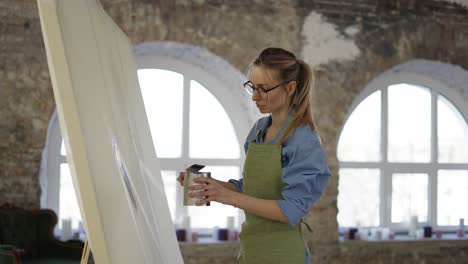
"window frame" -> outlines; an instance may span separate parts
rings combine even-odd
[[[43,160],[41,164],[40,174],[41,190],[41,208],[50,208],[57,214],[58,222],[54,229],[54,234],[59,235],[59,226],[61,226],[60,217],[60,170],[61,164],[66,163],[68,164],[66,155],[61,154],[62,137],[59,122],[57,110],[55,109],[50,118],[45,147],[43,153]]]
[[[216,166],[238,166],[241,173],[245,156],[243,145],[245,137],[253,124],[251,121],[251,115],[239,100],[233,100],[233,90],[244,93],[241,78],[238,87],[235,84],[227,85],[213,75],[201,68],[184,61],[158,55],[145,53],[140,54],[137,52],[136,60],[138,70],[143,69],[162,69],[176,72],[184,76],[183,109],[182,147],[181,158],[159,158],[160,162],[161,170],[172,171],[177,171],[181,168],[185,168],[194,163]],[[206,88],[221,104],[230,118],[234,128],[239,143],[240,155],[239,159],[218,159],[204,158],[193,159],[189,157],[189,115],[190,103],[189,99],[190,93],[190,80],[195,80]],[[187,207],[183,205],[183,192],[182,188],[176,188],[176,201],[178,206],[176,206],[175,219],[176,221],[181,219],[185,216],[189,216]],[[245,216],[240,209],[237,218],[239,223],[243,223]],[[199,229],[193,228],[194,230],[201,231],[205,229]]]
[[[429,77],[424,74],[407,71],[393,69],[371,81],[360,95],[356,97],[352,104],[338,135],[341,135],[347,121],[359,104],[370,95],[376,91],[381,89],[381,162],[353,162],[339,161],[339,168],[376,168],[381,170],[380,177],[380,225],[376,227],[389,228],[397,232],[406,232],[408,227],[403,223],[391,223],[392,175],[395,173],[428,173],[428,221],[424,222],[419,221],[418,226],[427,224],[446,232],[453,232],[457,228],[453,226],[445,226],[437,225],[437,172],[439,169],[454,170],[468,170],[468,163],[438,163],[437,120],[437,114],[438,108],[437,103],[438,95],[442,95],[455,106],[467,123],[468,121],[468,105],[455,87],[447,85],[444,81]],[[424,87],[430,89],[431,99],[431,158],[429,163],[410,163],[388,162],[388,86],[402,83]],[[339,232],[341,233],[350,227],[343,227],[339,226]]]
[[[250,98],[244,91],[242,84],[246,79],[244,75],[225,61],[205,50],[184,44],[174,44],[169,48],[166,43],[153,42],[135,45],[135,57],[138,70],[143,69],[160,69],[174,71],[183,75],[184,81],[182,152],[182,158],[160,158],[161,170],[171,171],[177,171],[188,166],[189,162],[218,166],[238,166],[241,173],[245,156],[243,146],[245,137],[254,123],[261,115],[251,112],[248,102]],[[195,80],[206,88],[209,92],[213,94],[223,107],[233,123],[234,131],[239,143],[240,155],[238,159],[190,159],[188,151],[189,127],[189,110],[190,80]],[[66,156],[60,154],[62,139],[57,113],[55,109],[49,123],[49,128],[45,150],[47,160],[41,170],[42,202],[41,207],[52,208],[60,218],[60,164],[67,163]],[[175,216],[176,220],[188,215],[187,208],[183,206],[183,193],[181,188],[176,188],[176,202],[177,206]],[[240,210],[237,218],[240,224],[244,221],[245,216]],[[193,53],[188,54],[186,49],[192,49]],[[185,54],[182,61],[180,53]],[[55,231],[58,232],[58,224]]]

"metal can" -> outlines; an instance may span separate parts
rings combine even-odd
[[[207,197],[189,197],[189,194],[197,192],[202,192],[205,190],[189,190],[188,187],[194,185],[206,185],[194,182],[193,180],[197,178],[204,177],[211,178],[211,172],[203,172],[190,170],[186,170],[184,178],[184,205],[187,206],[195,206],[197,202],[204,200]],[[209,201],[206,205],[206,206],[210,206],[210,205]]]

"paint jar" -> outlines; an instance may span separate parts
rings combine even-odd
[[[231,241],[235,241],[239,240],[239,231],[235,230],[234,230],[228,235],[230,236],[229,239]]]
[[[220,228],[219,230],[218,228],[217,237],[218,241],[227,241],[228,239],[229,230],[226,228]]]
[[[234,225],[235,217],[232,216],[228,216],[227,219],[228,238],[229,242],[230,241],[234,240],[235,224]]]
[[[382,231],[382,238],[383,240],[387,240],[389,239],[390,229],[385,227],[379,229]]]
[[[63,219],[62,222],[61,235],[61,239],[62,241],[66,241],[72,238],[72,220],[70,219]]]
[[[186,171],[184,177],[184,205],[187,206],[195,206],[197,202],[204,200],[206,197],[192,197],[188,196],[192,193],[201,192],[205,191],[203,190],[189,190],[188,187],[194,185],[203,185],[205,184],[195,183],[193,180],[197,178],[205,177],[207,178],[211,178],[211,172],[200,172],[199,170],[205,166],[201,165],[199,165],[195,164],[186,169]],[[209,202],[205,204],[207,206],[211,206]]]
[[[355,232],[354,240],[361,240],[360,235],[360,234],[358,231],[356,234]]]
[[[414,215],[410,218],[409,230],[408,234],[409,236],[414,238],[416,237],[416,233],[418,224],[418,217]]]
[[[356,228],[351,228],[348,230],[349,234],[349,240],[355,240],[356,237],[355,236],[358,231],[358,229]]]
[[[423,228],[424,232],[423,230],[424,234],[424,238],[432,238],[432,227],[430,226],[424,226]]]
[[[459,226],[456,233],[457,233],[457,237],[459,238],[463,238],[464,236],[464,218],[460,218],[459,221]]]
[[[191,241],[192,236],[191,235],[191,220],[190,216],[184,216],[182,222],[182,229],[186,231],[186,241]]]
[[[187,237],[186,230],[182,229],[177,229],[176,231],[176,235],[177,241],[182,242],[183,242],[187,241]]]
[[[192,237],[191,241],[193,242],[197,242],[198,240],[198,233],[196,232],[192,232],[191,239]]]
[[[383,233],[381,229],[380,228],[376,230],[375,233],[375,239],[378,240],[382,240],[382,237]]]
[[[365,240],[365,241],[369,240],[369,230],[366,228],[360,228],[358,232],[359,232],[359,236],[361,240]]]
[[[420,239],[424,238],[424,230],[422,229],[417,229],[416,232],[416,239]]]
[[[219,226],[215,226],[212,231],[212,237],[213,241],[217,241],[218,239],[218,230],[220,229]]]
[[[349,239],[349,230],[346,230],[343,235],[343,237],[344,241],[348,241]]]

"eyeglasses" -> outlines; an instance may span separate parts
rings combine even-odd
[[[288,83],[288,82],[292,81],[293,80],[287,81],[286,81],[279,84],[273,87],[267,89],[263,88],[260,87],[260,88],[255,87],[251,81],[248,81],[243,84],[244,87],[248,94],[253,95],[255,91],[256,92],[261,93],[259,94],[264,95],[273,90],[279,87],[284,84]]]

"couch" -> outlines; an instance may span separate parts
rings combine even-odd
[[[79,264],[80,262],[84,244],[73,242],[63,242],[55,238],[53,234],[54,227],[57,223],[57,216],[52,210],[46,209],[40,209],[26,210],[7,204],[0,206],[0,264],[46,264]]]

